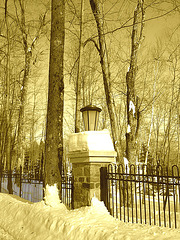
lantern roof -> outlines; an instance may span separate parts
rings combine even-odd
[[[88,111],[96,111],[101,112],[102,110],[102,109],[97,107],[94,105],[90,105],[92,104],[88,105],[80,109],[81,112]]]

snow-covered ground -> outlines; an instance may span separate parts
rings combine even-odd
[[[125,240],[136,239],[141,240],[160,239],[174,239],[172,240],[180,239],[180,230],[146,225],[126,223],[117,220],[111,216],[109,214],[103,203],[99,201],[94,197],[91,206],[73,210],[68,210],[65,205],[59,202],[56,191],[51,187],[46,192],[46,197],[45,201],[34,203],[32,203],[16,196],[3,193],[0,193],[0,240],[57,240],[102,240],[100,239],[107,240]]]

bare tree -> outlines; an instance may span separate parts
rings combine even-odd
[[[9,28],[8,9],[8,0],[6,0],[5,3],[5,19],[7,43],[6,60],[6,160],[7,168],[9,172],[8,181],[8,190],[11,195],[13,192],[12,187],[11,168],[11,132],[10,113],[10,37]]]
[[[92,39],[89,40],[93,41],[99,53],[102,72],[103,76],[103,80],[107,106],[111,125],[111,130],[113,142],[115,149],[117,153],[118,161],[120,161],[120,143],[118,133],[118,126],[117,122],[116,113],[113,96],[112,93],[111,85],[110,72],[110,64],[108,56],[108,52],[104,33],[104,27],[103,16],[101,11],[100,4],[101,4],[99,0],[90,0],[90,3],[93,14],[96,22],[98,34],[98,44]]]
[[[137,6],[134,12],[133,26],[131,38],[132,39],[131,46],[131,51],[130,66],[128,71],[126,75],[127,95],[127,123],[126,144],[126,157],[130,164],[135,163],[136,157],[136,150],[137,140],[139,128],[140,113],[139,108],[139,100],[137,95],[136,97],[135,88],[135,83],[137,71],[137,56],[141,43],[143,39],[144,19],[145,15],[144,8],[144,0],[138,0]],[[139,25],[139,17],[140,19],[140,26]],[[140,30],[138,28],[140,27]]]
[[[64,25],[65,11],[65,1],[52,0],[51,13],[51,28],[50,51],[49,78],[48,106],[47,111],[47,126],[46,131],[45,154],[45,184],[52,185],[56,183],[58,186],[59,190],[61,190],[61,171],[63,155],[63,115],[64,93],[63,68],[64,48],[65,29]]]
[[[82,40],[83,32],[83,24],[84,6],[84,0],[81,0],[80,20],[79,26],[80,24],[79,37],[79,43],[78,60],[77,78],[76,83],[76,100],[75,117],[75,133],[80,132],[80,111],[81,95],[81,79],[82,73],[81,75],[82,61],[82,56],[83,44]]]
[[[26,20],[25,4],[25,0],[19,0],[14,2],[16,13],[16,17],[18,26],[21,33],[21,38],[23,46],[24,56],[24,68],[22,71],[23,75],[22,80],[20,96],[20,106],[19,110],[18,127],[17,139],[18,147],[18,151],[17,155],[18,161],[18,165],[23,165],[24,156],[24,152],[25,146],[24,147],[25,137],[24,127],[25,121],[25,106],[27,102],[27,95],[28,81],[30,73],[30,71],[32,63],[33,50],[41,34],[42,29],[46,24],[46,15],[47,11],[45,11],[44,15],[40,17],[39,25],[35,33],[33,40],[29,41],[29,35],[28,37],[29,32],[27,27]]]

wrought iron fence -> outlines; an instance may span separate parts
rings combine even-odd
[[[73,202],[74,196],[74,180],[73,176],[69,175],[63,175],[62,178],[62,202],[68,207],[66,208],[73,209],[74,209],[74,200]]]
[[[43,200],[44,194],[43,187],[44,189],[44,181],[43,174],[39,174],[36,172],[31,171],[27,172],[22,172],[22,168],[21,167],[19,171],[13,171],[11,174],[7,171],[0,171],[0,192],[7,193],[9,193],[8,182],[11,182],[12,188],[12,194],[19,196],[23,198],[32,202],[37,202]],[[73,209],[74,208],[73,201],[73,176],[67,175],[63,175],[62,178],[62,201],[69,209]]]
[[[10,193],[21,197],[32,202],[37,202],[42,200],[43,198],[43,178],[42,174],[37,174],[37,172],[32,171],[26,172],[28,171],[22,172],[22,168],[19,169],[21,170],[15,170],[11,172],[10,172],[6,170],[2,171],[1,169],[0,174],[0,192],[7,193],[9,193],[10,188],[9,190],[8,184],[12,185],[10,186],[11,190]]]
[[[129,168],[122,165],[109,165],[108,168],[101,168],[101,198],[105,203],[111,215],[125,222],[140,223],[157,225],[167,227],[173,227],[175,228],[180,227],[180,189],[179,168],[175,165],[170,169],[164,168],[160,165],[153,167],[131,165]]]

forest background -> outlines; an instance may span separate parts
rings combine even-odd
[[[21,165],[27,169],[44,167],[42,162],[45,143],[48,90],[49,65],[51,5],[49,1],[35,0],[5,0],[0,2],[0,165],[4,168],[12,169]],[[135,141],[136,147],[134,157],[136,161],[155,164],[159,161],[163,165],[180,164],[180,111],[179,107],[180,79],[180,2],[175,0],[159,1],[148,0],[144,2],[145,16],[143,23],[143,33],[137,59],[137,71],[134,83],[134,90],[138,115],[138,136]],[[65,35],[64,58],[64,105],[63,128],[63,162],[68,164],[68,138],[70,134],[76,131],[77,98],[77,82],[79,80],[78,109],[91,103],[102,108],[99,121],[99,130],[108,129],[113,136],[104,88],[98,43],[98,37],[96,24],[89,1],[67,0],[65,4]],[[131,130],[127,120],[127,72],[129,72],[132,55],[132,33],[135,8],[136,10],[137,1],[133,0],[110,1],[104,0],[100,2],[104,34],[106,41],[106,51],[108,55],[108,63],[113,109],[116,120],[115,126],[119,148],[119,161],[121,162],[126,155],[126,147],[127,135]],[[78,127],[78,131],[83,131],[83,124],[81,118]]]

